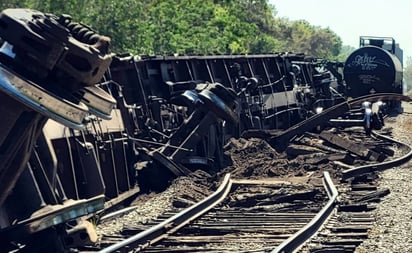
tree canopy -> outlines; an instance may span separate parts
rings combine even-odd
[[[112,51],[118,53],[129,52],[135,54],[248,54],[284,52],[300,52],[316,57],[339,60],[342,44],[340,37],[328,28],[314,26],[305,21],[293,21],[283,18],[277,18],[275,6],[269,4],[267,0],[125,0],[121,1],[105,0],[68,0],[64,1],[46,0],[3,0],[0,4],[0,9],[11,8],[29,8],[53,14],[70,14],[74,20],[87,24],[102,34],[112,38]]]

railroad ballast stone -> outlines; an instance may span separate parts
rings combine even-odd
[[[412,252],[412,183],[412,172],[411,174],[412,161],[399,167],[386,170],[380,173],[379,188],[384,189],[386,188],[390,190],[390,194],[385,197],[379,204],[374,212],[374,216],[376,220],[374,227],[369,232],[369,238],[360,245],[355,252],[359,253],[374,252],[386,252],[407,253]],[[387,118],[385,122],[385,126],[392,129],[392,133],[394,138],[412,146],[412,105],[408,103],[403,103],[404,113],[395,117]]]

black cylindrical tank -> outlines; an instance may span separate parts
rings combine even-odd
[[[402,82],[402,76],[403,78],[402,66],[398,58],[387,50],[374,46],[365,46],[356,50],[350,54],[345,63],[343,72],[347,90],[347,95],[350,97],[356,97],[376,93],[397,93],[403,89],[400,89]]]

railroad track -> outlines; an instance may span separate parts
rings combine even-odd
[[[272,249],[297,232],[315,217],[325,203],[325,189],[304,187],[300,185],[286,185],[281,182],[273,182],[262,180],[258,181],[248,180],[232,180],[232,190],[226,199],[200,218],[174,235],[167,238],[160,244],[147,248],[142,252],[196,252],[203,251],[212,252],[233,251],[234,246],[238,248],[237,252],[267,251]],[[325,183],[325,188],[333,187],[332,183],[329,181]]]
[[[150,252],[219,252],[223,251],[250,252],[291,252],[299,248],[301,252],[322,252],[330,250],[337,250],[341,252],[352,252],[367,236],[367,231],[372,225],[374,221],[367,212],[373,209],[375,204],[383,196],[389,193],[385,190],[378,190],[375,184],[376,178],[375,171],[397,166],[411,159],[411,148],[404,144],[391,139],[385,136],[372,133],[375,144],[383,146],[393,143],[402,147],[402,155],[389,161],[382,162],[370,161],[365,165],[354,165],[344,168],[341,172],[341,182],[338,187],[339,191],[339,201],[336,200],[337,192],[326,172],[325,179],[325,189],[323,197],[329,196],[329,202],[324,198],[322,205],[309,202],[319,197],[321,190],[317,188],[306,189],[305,194],[296,192],[297,188],[291,185],[286,185],[279,182],[265,183],[247,180],[233,180],[226,176],[218,190],[204,200],[182,211],[176,209],[165,213],[150,224],[126,226],[122,233],[107,240],[104,237],[99,247],[87,251],[112,252],[135,252],[139,251]],[[306,194],[312,198],[298,199]],[[282,198],[291,202],[278,202]],[[280,185],[284,191],[279,193]],[[229,189],[235,189],[232,193]]]
[[[299,252],[354,252],[357,246],[361,244],[368,236],[368,230],[371,229],[375,221],[368,212],[373,210],[383,197],[391,192],[387,189],[378,189],[377,184],[377,176],[376,172],[386,169],[396,167],[410,160],[412,155],[412,151],[411,147],[404,143],[380,134],[372,133],[371,137],[377,141],[388,142],[397,145],[398,153],[395,157],[389,161],[378,163],[373,163],[365,165],[355,166],[349,169],[343,170],[341,179],[346,182],[340,183],[339,192],[339,202],[336,207],[336,211],[318,234],[305,244]]]
[[[178,212],[168,212],[155,221],[156,225],[149,228],[145,226],[128,226],[123,231],[122,235],[136,233],[126,239],[107,247],[99,252],[127,252],[131,249],[144,252],[197,252],[201,251],[214,252],[228,251],[234,245],[238,245],[238,250],[248,252],[253,250],[264,251],[272,250],[303,228],[309,224],[313,232],[318,228],[323,220],[329,215],[336,196],[333,184],[327,172],[325,172],[324,190],[301,185],[285,184],[285,182],[263,180],[259,181],[247,180],[231,180],[229,174],[226,175],[220,187],[211,195],[204,200],[191,207]],[[327,196],[333,198],[328,203]]]
[[[368,231],[374,224],[374,219],[369,212],[375,208],[376,202],[379,202],[381,198],[390,192],[386,189],[378,191],[376,184],[376,177],[372,176],[366,176],[350,183],[346,189],[341,189],[339,196],[339,200],[336,204],[336,208],[328,221],[324,224],[322,229],[315,236],[305,243],[299,251],[300,252],[354,252],[357,246],[363,242],[368,236]]]

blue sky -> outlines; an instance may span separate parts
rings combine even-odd
[[[363,35],[368,36],[376,36],[393,37],[404,51],[404,65],[408,56],[412,56],[412,0],[269,0],[270,4],[274,5],[277,11],[277,17],[286,17],[292,20],[298,20],[302,19],[307,20],[310,24],[323,27],[324,28],[328,27],[341,37],[344,45],[349,45],[357,48],[359,44],[359,36]]]

